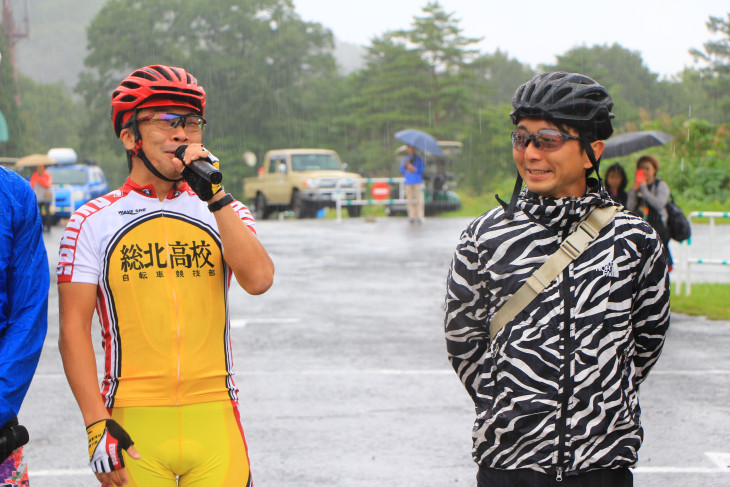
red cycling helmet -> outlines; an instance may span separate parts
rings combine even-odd
[[[203,117],[206,102],[204,89],[197,84],[196,78],[181,68],[159,65],[152,65],[138,69],[124,79],[112,94],[111,109],[111,116],[117,137],[136,109],[160,106],[181,106],[193,109]]]

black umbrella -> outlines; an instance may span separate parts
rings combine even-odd
[[[640,131],[638,132],[632,132],[621,134],[611,138],[605,142],[605,149],[602,155],[602,159],[606,159],[623,156],[655,146],[664,145],[675,137],[660,131]]]

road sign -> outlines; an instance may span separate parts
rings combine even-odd
[[[374,199],[382,200],[387,199],[390,195],[390,185],[386,182],[377,182],[372,185],[371,192]]]

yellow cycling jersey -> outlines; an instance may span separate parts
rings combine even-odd
[[[101,324],[105,371],[101,391],[107,407],[168,406],[237,399],[233,375],[227,293],[232,273],[223,259],[220,238],[214,216],[185,183],[172,191],[160,202],[151,186],[139,187],[129,179],[121,189],[83,205],[69,220],[61,242],[57,272],[58,282],[84,282],[98,285],[96,310]],[[254,222],[249,211],[242,203],[235,201],[230,205],[255,234]]]

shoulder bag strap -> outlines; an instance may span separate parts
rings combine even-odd
[[[497,333],[529,304],[574,260],[597,238],[602,228],[612,221],[616,213],[624,207],[618,206],[607,207],[594,209],[575,231],[566,238],[555,253],[551,255],[545,263],[533,273],[514,295],[496,312],[490,323],[490,338],[493,339]]]

